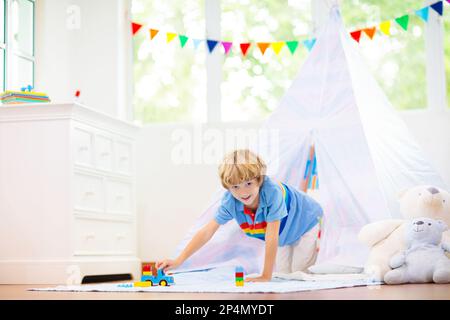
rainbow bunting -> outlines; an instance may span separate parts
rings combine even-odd
[[[369,39],[373,40],[378,28],[383,35],[391,36],[391,31],[392,21],[395,21],[404,31],[408,31],[410,18],[410,14],[414,14],[425,22],[429,22],[429,9],[432,8],[435,12],[441,16],[443,15],[443,1],[438,1],[434,3],[417,10],[410,11],[410,13],[400,16],[392,20],[383,21],[376,26],[362,28],[351,32],[350,35],[355,41],[359,43],[361,38],[362,33],[365,33]],[[272,48],[273,52],[278,56],[285,44],[293,55],[298,47],[299,41],[275,41],[273,42],[254,42],[263,56],[268,48]],[[205,40],[209,53],[212,53],[216,47],[218,43],[221,43],[225,55],[229,55],[234,42],[206,39],[192,39],[196,50],[201,42]],[[175,33],[166,32],[166,42],[170,43],[174,38],[178,36],[181,48],[184,48],[189,39],[186,35],[179,35]],[[253,42],[238,43],[243,57],[247,56],[248,52]],[[311,52],[317,39],[313,38],[302,41],[303,45]],[[143,26],[143,24],[132,22],[131,24],[133,36],[136,35]],[[156,29],[149,29],[150,33],[150,40],[154,39],[160,30]],[[445,1],[450,4],[450,0]]]

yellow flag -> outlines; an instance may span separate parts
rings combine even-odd
[[[390,33],[391,21],[385,21],[381,23],[380,24],[380,30],[386,35],[390,35]]]
[[[176,33],[166,33],[167,39],[167,43],[171,42],[177,35]]]
[[[278,55],[282,48],[285,44],[285,42],[275,42],[271,43],[271,46],[276,55]]]

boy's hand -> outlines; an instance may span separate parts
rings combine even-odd
[[[176,260],[166,259],[163,260],[156,263],[156,268],[159,269],[163,269],[164,273],[179,266],[180,263]]]
[[[262,276],[251,278],[247,278],[246,277],[245,282],[267,282],[271,281],[271,277],[262,275]]]

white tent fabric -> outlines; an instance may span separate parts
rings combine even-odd
[[[315,146],[318,170],[320,202],[324,209],[324,226],[317,263],[327,262],[341,265],[362,267],[369,251],[357,241],[357,234],[363,225],[379,220],[400,217],[396,196],[402,190],[419,184],[430,184],[445,188],[444,182],[432,168],[405,125],[393,109],[390,103],[365,64],[356,43],[344,28],[338,7],[334,6],[331,11],[329,20],[322,29],[309,56],[277,108],[264,124],[263,128],[278,135],[277,154],[267,153],[267,148],[254,149],[268,162],[268,176],[294,186],[300,186],[311,144]],[[245,236],[236,223],[230,222],[220,229],[210,241],[182,265],[180,269],[200,269],[222,265],[241,265],[249,272],[260,272],[264,255],[264,242]],[[183,249],[196,231],[213,217],[220,203],[224,190],[218,192],[213,204],[203,214],[178,248],[177,254]]]

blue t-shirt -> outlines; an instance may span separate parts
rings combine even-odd
[[[264,240],[267,223],[280,220],[279,246],[285,246],[293,243],[316,225],[323,214],[320,204],[305,193],[283,183],[275,182],[266,175],[259,192],[259,205],[253,219],[249,214],[244,213],[244,204],[240,201],[234,198],[231,192],[227,191],[222,199],[221,205],[215,215],[215,219],[220,225],[224,224],[230,220],[235,219],[238,224],[245,233],[249,236]]]

